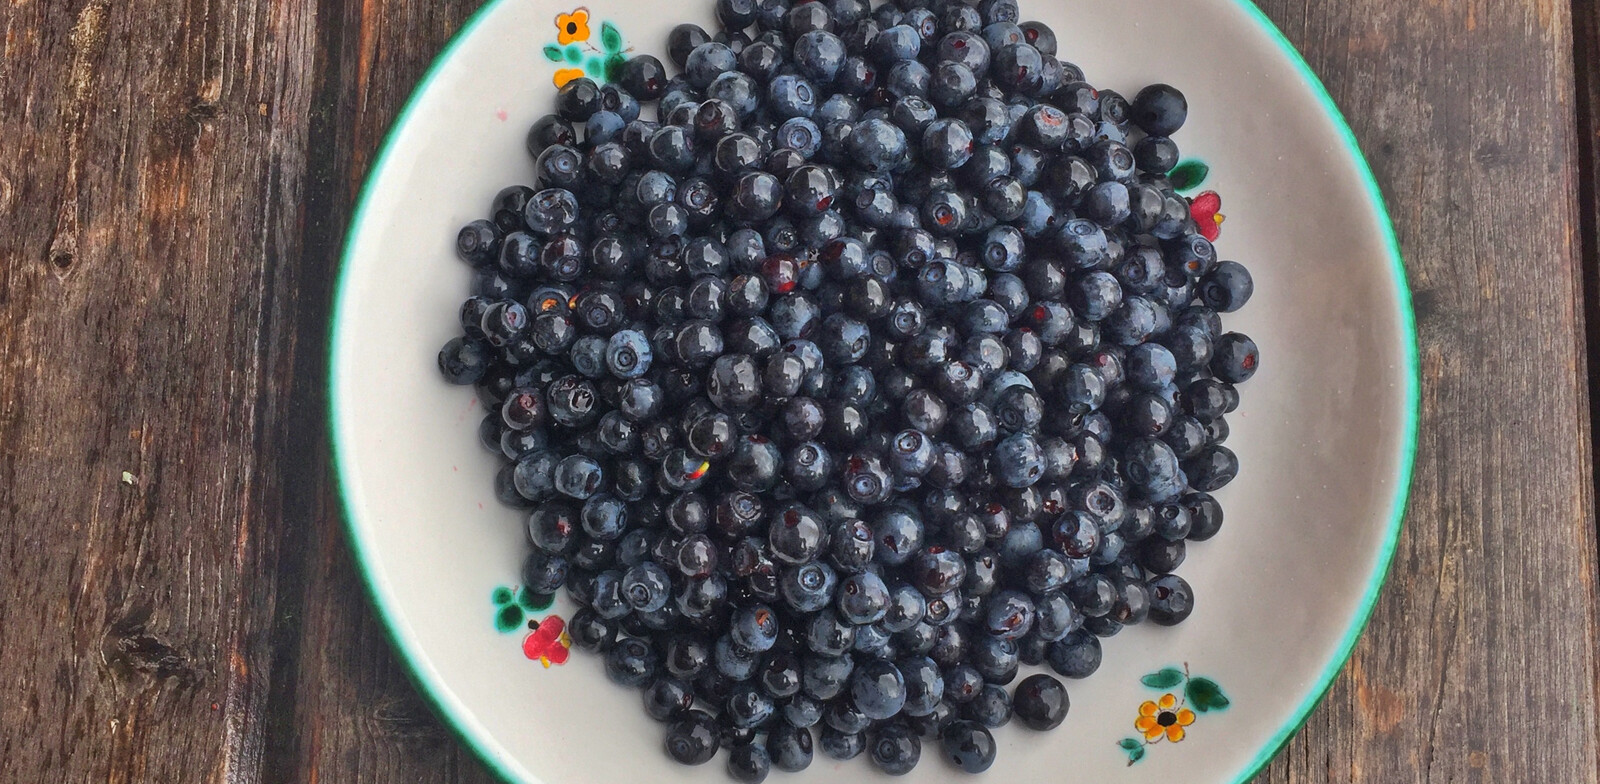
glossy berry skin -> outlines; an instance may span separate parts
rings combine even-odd
[[[1232,261],[1220,261],[1201,281],[1199,290],[1200,296],[1206,305],[1220,312],[1227,313],[1236,311],[1245,305],[1253,293],[1253,281],[1248,271],[1244,266]]]
[[[826,725],[822,730],[820,737],[820,742],[823,753],[834,759],[842,761],[852,759],[858,756],[866,749],[866,738],[864,733],[850,733],[842,732]]]
[[[781,722],[768,731],[767,748],[774,766],[781,770],[795,772],[805,769],[811,763],[813,756],[813,745],[812,736],[809,730],[796,727],[786,722]]]
[[[630,638],[619,641],[606,652],[606,673],[613,681],[621,685],[638,687],[647,683],[654,677],[657,665],[655,652],[647,642],[638,638]]]
[[[1021,681],[1016,688],[1013,703],[1014,714],[1023,725],[1035,731],[1045,731],[1053,729],[1063,722],[1070,707],[1066,689],[1058,679],[1043,673],[1030,676]]]
[[[940,734],[941,747],[946,757],[964,772],[971,774],[982,773],[991,767],[996,757],[997,745],[988,728],[975,721],[957,720],[946,725]]]
[[[759,784],[766,779],[769,774],[772,764],[771,758],[764,746],[754,743],[748,743],[731,747],[727,767],[729,777],[743,784]]]
[[[1182,92],[1167,84],[1155,84],[1141,90],[1134,99],[1130,108],[1130,119],[1149,134],[1153,136],[1170,137],[1182,127],[1188,116],[1188,103]]]
[[[791,564],[804,564],[814,559],[820,552],[826,536],[822,520],[805,507],[796,505],[780,511],[772,517],[768,531],[768,549],[774,558],[781,562]]]
[[[643,690],[643,703],[647,715],[658,721],[669,721],[684,715],[689,709],[693,701],[693,694],[689,685],[674,677],[662,676],[655,679]]]
[[[1101,645],[1097,636],[1085,630],[1079,630],[1070,634],[1062,640],[1051,644],[1047,654],[1047,662],[1056,673],[1069,678],[1085,678],[1092,674],[1099,668],[1102,658]]]
[[[854,125],[848,138],[846,147],[853,162],[867,172],[886,172],[896,168],[904,161],[907,154],[907,138],[904,130],[883,119],[869,119]]]
[[[668,756],[680,764],[697,765],[707,762],[714,757],[720,745],[720,737],[715,721],[710,715],[700,711],[690,711],[671,725],[663,743]]]
[[[906,689],[903,675],[892,663],[879,659],[865,661],[856,667],[851,677],[850,693],[855,707],[869,719],[877,720],[887,719],[899,713],[906,701]]]
[[[1043,452],[1035,438],[1024,433],[1017,433],[1006,438],[996,445],[994,455],[994,467],[1000,481],[1008,487],[1019,488],[1033,486],[1044,472],[1045,465]]]
[[[921,738],[904,724],[890,723],[869,733],[868,742],[869,758],[883,771],[891,775],[903,775],[910,772],[919,761],[921,752]]]
[[[1260,357],[1259,352],[1253,340],[1243,334],[1231,332],[1219,337],[1214,344],[1211,368],[1219,379],[1228,383],[1237,384],[1249,380],[1259,368]]]

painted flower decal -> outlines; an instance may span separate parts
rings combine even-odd
[[[599,24],[598,47],[591,34],[590,13],[586,7],[579,7],[569,12],[556,14],[554,24],[557,32],[556,43],[545,45],[542,50],[548,61],[562,65],[553,74],[553,83],[560,88],[576,78],[589,78],[601,84],[615,79],[630,47],[625,49],[620,31],[608,20]]]
[[[1183,741],[1200,714],[1226,709],[1231,703],[1216,682],[1208,678],[1191,675],[1186,663],[1181,670],[1172,666],[1144,676],[1141,680],[1144,686],[1164,692],[1157,698],[1143,702],[1133,723],[1140,736],[1121,739],[1117,745],[1128,755],[1128,766],[1144,758],[1148,747],[1163,742],[1178,743]]]
[[[541,621],[530,621],[529,625],[533,630],[523,641],[523,652],[528,659],[540,661],[546,668],[567,662],[571,643],[570,637],[565,630],[565,622],[559,615],[552,615]]]
[[[1194,189],[1203,184],[1210,174],[1210,167],[1202,161],[1195,159],[1188,159],[1181,162],[1170,171],[1167,176],[1174,189],[1181,192],[1186,192]]]
[[[1147,743],[1158,741],[1163,737],[1174,743],[1183,741],[1186,732],[1184,728],[1192,724],[1195,719],[1195,713],[1186,707],[1178,707],[1176,697],[1169,693],[1161,696],[1158,701],[1146,701],[1139,707],[1139,717],[1135,722],[1135,728],[1143,734]]]
[[[1222,225],[1227,217],[1221,213],[1222,202],[1220,195],[1214,191],[1205,191],[1194,198],[1191,203],[1191,215],[1196,224],[1201,235],[1210,241],[1215,242],[1219,238]]]
[[[565,68],[556,70],[553,76],[553,81],[556,87],[563,87],[569,82],[585,75],[584,70],[576,68]]]
[[[491,599],[495,606],[495,625],[498,632],[509,633],[525,627],[531,631],[523,639],[522,647],[525,657],[539,661],[547,668],[567,661],[571,640],[565,629],[565,621],[557,615],[551,615],[541,620],[531,618],[531,614],[547,610],[553,605],[554,597],[547,594],[536,594],[524,588],[500,586],[493,591]]]
[[[581,41],[586,41],[590,38],[589,13],[586,7],[579,7],[569,13],[557,14],[555,21],[558,33],[557,38],[558,44],[565,45]]]

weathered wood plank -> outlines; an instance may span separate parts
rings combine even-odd
[[[0,8],[4,53],[0,73],[0,208],[7,229],[0,233],[0,531],[0,622],[7,631],[0,665],[0,781],[247,781],[256,778],[265,737],[282,486],[278,454],[265,447],[286,423],[283,402],[294,347],[281,339],[295,281],[285,261],[297,258],[311,80],[300,64],[312,51],[312,16],[297,4],[87,0],[83,2],[9,3]]]
[[[311,123],[304,254],[297,267],[317,291],[303,293],[295,315],[299,339],[305,342],[306,374],[297,374],[296,394],[313,407],[287,437],[303,446],[298,453],[314,458],[285,480],[293,491],[286,523],[303,535],[303,557],[280,574],[284,606],[291,608],[276,636],[283,656],[274,680],[273,723],[261,781],[290,783],[324,781],[484,782],[493,780],[472,754],[443,727],[406,676],[376,618],[346,544],[323,431],[326,323],[346,225],[361,185],[386,132],[425,69],[479,3],[470,1],[369,3],[325,0],[318,5],[314,112]]]
[[[1422,436],[1407,526],[1388,587],[1364,639],[1324,705],[1261,778],[1262,783],[1595,781],[1595,534],[1578,229],[1570,7],[1552,0],[1434,3],[1359,0],[1337,3],[1267,0],[1261,4],[1309,58],[1354,126],[1392,208],[1416,296],[1423,374]]]

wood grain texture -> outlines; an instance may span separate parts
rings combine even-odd
[[[237,0],[38,0],[0,5],[0,216],[0,630],[0,782],[487,782],[492,778],[434,717],[395,659],[363,592],[344,539],[325,436],[326,327],[341,241],[355,196],[385,132],[426,67],[478,4],[473,0]],[[1416,294],[1424,374],[1423,436],[1407,529],[1374,622],[1322,707],[1258,780],[1266,784],[1597,781],[1596,556],[1580,250],[1596,248],[1592,199],[1595,152],[1600,80],[1586,72],[1575,90],[1573,8],[1557,0],[1261,0],[1345,109],[1391,203]],[[1578,63],[1600,64],[1596,0],[1577,0]]]
[[[384,136],[428,66],[479,4],[462,0],[380,3],[323,0],[318,6],[314,112],[310,124],[303,268],[317,288],[300,299],[295,317],[309,350],[296,392],[310,410],[289,436],[299,442],[293,453],[315,457],[291,479],[294,524],[301,525],[302,558],[277,575],[287,611],[277,634],[279,661],[266,759],[260,782],[493,782],[474,755],[445,729],[409,679],[380,627],[347,546],[324,436],[326,329],[345,230],[357,195]]]
[[[1582,304],[1570,8],[1562,3],[1527,0],[1424,2],[1270,0],[1261,4],[1303,51],[1350,120],[1389,202],[1405,254],[1418,316],[1423,380],[1422,433],[1407,523],[1390,580],[1365,637],[1323,706],[1259,780],[1273,784],[1340,782],[1594,782],[1597,778],[1595,731],[1595,534]]]
[[[311,84],[295,61],[309,50],[313,19],[293,4],[87,0],[83,2],[7,3],[0,10],[4,50],[0,78],[0,213],[0,429],[0,622],[7,631],[0,666],[0,781],[249,781],[260,770],[271,669],[270,641],[281,540],[282,458],[270,441],[286,427],[284,403],[294,345],[286,335],[298,256]]]

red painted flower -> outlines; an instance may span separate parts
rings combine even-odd
[[[1200,232],[1207,240],[1215,242],[1220,235],[1221,228],[1226,216],[1221,213],[1222,202],[1219,194],[1214,191],[1205,191],[1194,198],[1191,205],[1191,214]]]
[[[533,630],[523,641],[523,652],[528,659],[539,661],[547,668],[554,664],[563,664],[568,658],[571,641],[565,630],[565,621],[555,614],[537,622]]]

